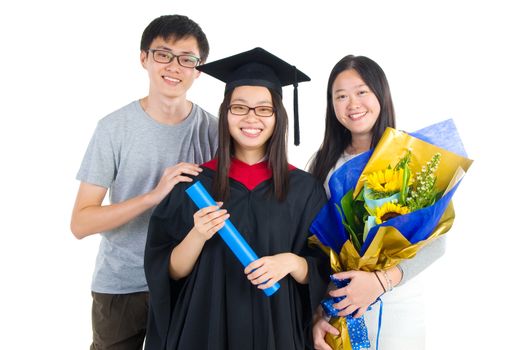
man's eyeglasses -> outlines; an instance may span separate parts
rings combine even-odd
[[[263,106],[249,107],[245,105],[233,104],[228,107],[230,112],[235,115],[245,115],[249,113],[252,109],[254,113],[260,117],[271,117],[275,112],[275,108],[268,106]]]
[[[200,62],[200,58],[190,54],[176,55],[171,52],[166,50],[156,49],[148,49],[148,51],[152,53],[154,61],[160,63],[167,64],[171,62],[176,58],[179,64],[184,67],[191,68],[195,68]]]

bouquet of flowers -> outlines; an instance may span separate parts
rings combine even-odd
[[[465,173],[473,162],[467,156],[452,120],[448,120],[409,134],[388,127],[375,149],[357,156],[346,163],[333,174],[329,182],[331,196],[328,203],[321,211],[312,224],[311,230],[316,235],[310,240],[321,247],[329,256],[333,272],[352,270],[372,271],[389,269],[404,259],[414,258],[418,250],[451,228],[454,218],[454,212],[451,199]],[[359,334],[357,326],[358,319],[338,317],[332,317],[330,323],[341,332],[337,337],[327,333],[326,341],[334,349],[357,349],[369,347],[368,339],[355,339],[349,334]]]

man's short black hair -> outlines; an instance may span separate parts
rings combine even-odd
[[[201,62],[205,62],[209,53],[209,45],[206,35],[198,24],[186,16],[180,15],[164,15],[153,20],[145,29],[142,36],[140,47],[141,51],[147,51],[154,40],[159,37],[166,41],[183,39],[189,37],[194,37],[197,41]]]

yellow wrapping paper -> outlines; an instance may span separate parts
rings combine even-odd
[[[389,165],[394,167],[401,157],[405,155],[409,149],[412,153],[410,167],[413,173],[419,171],[432,157],[435,153],[440,153],[441,157],[438,169],[436,173],[437,177],[437,183],[436,185],[438,189],[445,190],[455,175],[459,167],[466,171],[474,161],[421,140],[406,133],[392,128],[387,128],[371,156],[357,183],[354,193],[354,198],[358,195],[361,190],[366,179],[366,175],[377,170],[384,169]]]

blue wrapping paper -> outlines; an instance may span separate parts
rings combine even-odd
[[[371,345],[368,335],[368,330],[366,326],[364,316],[356,318],[354,316],[357,311],[350,315],[345,316],[348,332],[350,337],[352,350],[370,349]],[[341,301],[345,297],[336,297],[323,300],[321,304],[325,313],[331,317],[338,317],[339,310],[333,307],[333,304]],[[379,332],[381,328],[381,318],[383,307],[383,303],[379,297],[373,304],[380,302],[378,325],[378,331],[376,343],[376,349],[378,349],[379,341]],[[330,278],[337,288],[342,288],[350,283],[350,279],[340,280],[331,275]],[[368,311],[372,310],[371,306],[369,306],[367,310]]]

